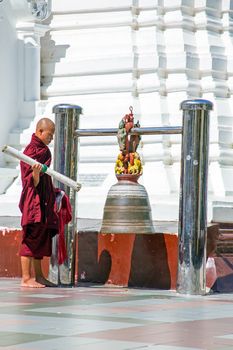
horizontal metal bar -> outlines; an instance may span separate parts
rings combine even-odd
[[[180,126],[173,126],[169,127],[154,127],[136,128],[132,128],[129,134],[132,135],[151,135],[172,134],[181,134],[182,132],[182,127]],[[78,137],[89,136],[112,136],[117,135],[118,129],[116,128],[111,128],[107,129],[101,128],[103,129],[79,129],[75,130],[74,135]]]

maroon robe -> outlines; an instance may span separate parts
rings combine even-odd
[[[55,208],[55,190],[53,186],[51,177],[46,174],[40,174],[40,181],[36,188],[34,185],[31,166],[23,162],[20,162],[22,183],[23,187],[19,204],[19,207],[22,213],[21,223],[23,230],[23,235],[22,244],[20,252],[20,256],[31,256],[40,259],[44,256],[50,256],[52,251],[52,237],[58,233],[59,225],[59,220]],[[43,164],[50,166],[51,160],[51,153],[48,147],[33,133],[30,144],[25,149],[23,153]]]

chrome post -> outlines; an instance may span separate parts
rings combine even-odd
[[[82,112],[82,108],[75,105],[61,104],[53,107],[53,113],[55,113],[55,121],[56,129],[54,141],[54,170],[55,170],[69,177],[75,181],[77,177],[78,151],[78,138],[74,137],[74,132],[79,126],[79,117]],[[75,268],[76,244],[75,240],[76,234],[76,192],[71,188],[57,181],[54,181],[54,185],[64,191],[69,197],[72,209],[72,220],[69,224],[65,226],[65,239],[67,254],[67,260],[59,266],[57,257],[58,247],[58,235],[54,238],[53,243],[52,255],[50,261],[49,279],[54,283],[65,286],[73,286],[75,283]]]
[[[205,267],[206,261],[207,213],[207,187],[208,165],[209,124],[209,111],[213,109],[213,104],[207,100],[198,99],[182,101],[180,107],[183,111],[183,131],[182,144],[181,167],[180,190],[179,217],[178,240],[179,238],[178,259],[177,292],[182,294],[201,295],[206,294],[206,271]]]

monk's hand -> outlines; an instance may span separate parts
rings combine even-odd
[[[42,165],[37,163],[33,165],[32,168],[32,173],[34,185],[35,187],[39,184],[40,178],[40,173],[42,169]]]

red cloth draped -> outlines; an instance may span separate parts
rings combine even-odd
[[[67,259],[67,253],[65,241],[65,225],[69,223],[72,219],[72,212],[71,205],[69,199],[69,198],[64,192],[63,194],[61,204],[58,209],[59,225],[58,247],[58,263],[61,264]],[[60,189],[55,191],[60,192]]]

